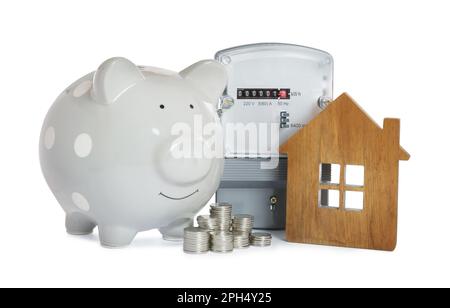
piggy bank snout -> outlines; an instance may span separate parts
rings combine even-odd
[[[205,141],[201,139],[198,139],[193,142],[189,142],[181,140],[166,140],[159,150],[159,161],[158,165],[163,177],[170,182],[177,184],[193,184],[200,181],[207,176],[212,167],[213,162],[212,158],[206,157],[203,152]]]

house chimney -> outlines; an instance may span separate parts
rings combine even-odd
[[[400,151],[401,147],[400,146],[400,121],[399,119],[389,118],[385,118],[384,121],[383,126],[383,130],[384,138],[386,138],[387,142],[392,143],[392,147],[395,149],[398,149],[399,156],[398,158],[399,160],[401,155]]]

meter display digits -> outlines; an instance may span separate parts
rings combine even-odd
[[[287,88],[237,88],[237,99],[290,99],[290,94],[291,90]]]

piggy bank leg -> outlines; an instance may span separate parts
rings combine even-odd
[[[114,226],[99,226],[99,234],[101,245],[106,248],[119,248],[127,246],[131,244],[137,233],[137,231],[132,229],[122,227]]]
[[[66,215],[66,222],[65,220],[66,229],[69,234],[76,235],[84,235],[91,234],[96,226],[97,225],[86,216],[80,213],[71,213]]]
[[[172,241],[182,241],[184,236],[184,230],[185,228],[193,226],[193,219],[191,218],[183,218],[175,221],[166,226],[159,229],[160,233],[163,235],[163,239],[165,240]]]

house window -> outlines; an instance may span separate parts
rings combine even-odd
[[[360,186],[364,186],[364,166],[356,165],[348,165],[346,166],[345,175],[345,184],[347,185]]]
[[[354,210],[359,211],[363,210],[364,200],[364,193],[361,191],[345,191],[345,199],[344,201],[346,210]]]
[[[340,165],[338,164],[321,164],[320,173],[320,179],[321,183],[328,184],[334,184],[339,185],[340,181]]]
[[[358,165],[351,165],[327,163],[323,163],[320,165],[319,188],[319,207],[351,211],[362,211],[364,208],[364,166]]]
[[[319,192],[319,199],[320,207],[325,207],[338,209],[340,206],[340,194],[338,190],[322,189]]]

